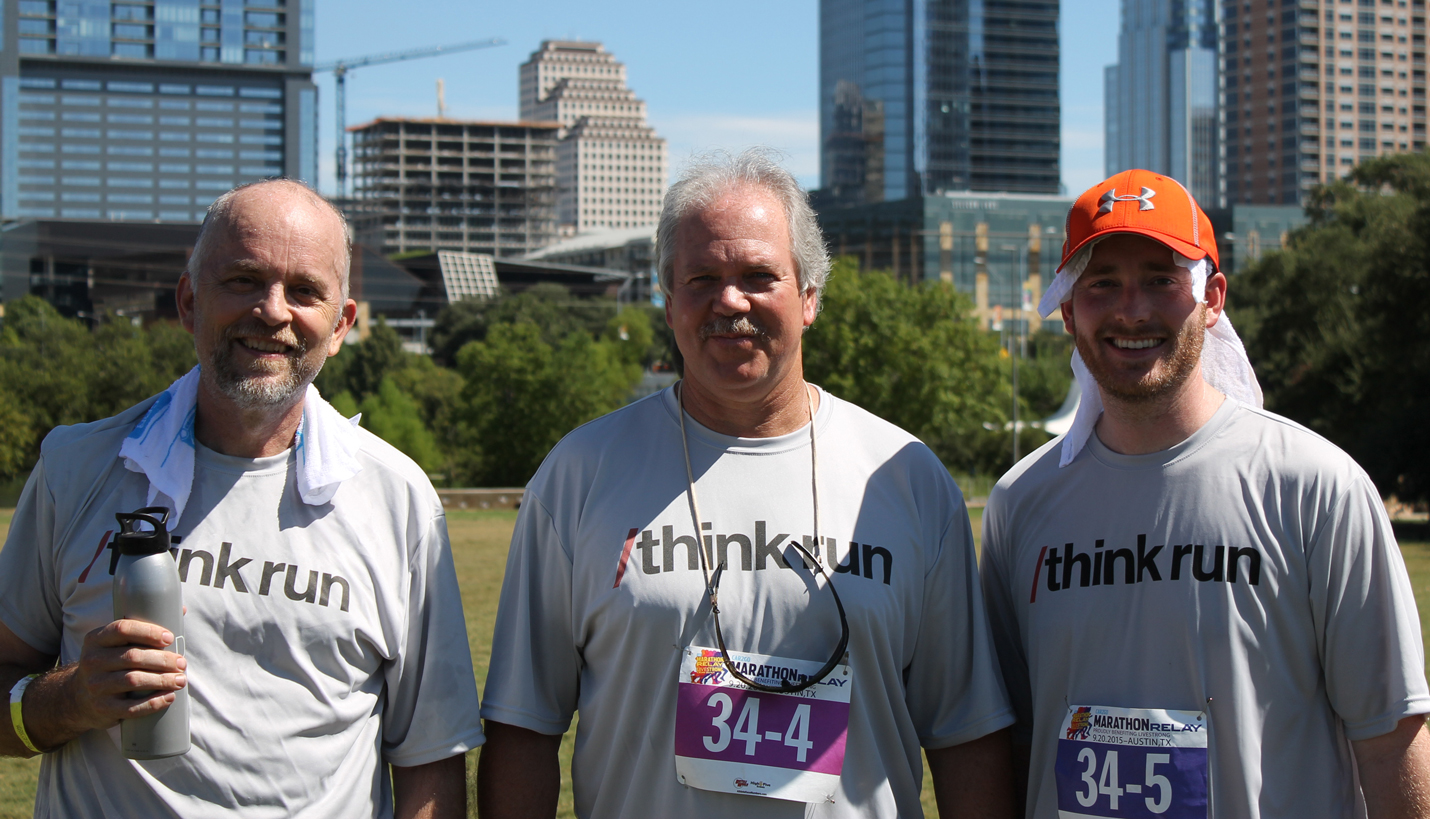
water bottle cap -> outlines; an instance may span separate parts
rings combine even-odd
[[[115,514],[121,529],[115,540],[115,546],[121,555],[137,556],[166,553],[170,547],[170,537],[166,526],[169,510],[163,507],[145,507],[130,513],[121,513]],[[141,522],[146,523],[151,527],[149,531],[138,529]]]

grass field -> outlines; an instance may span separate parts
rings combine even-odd
[[[494,620],[509,538],[515,518],[515,512],[501,511],[474,512],[449,512],[449,526],[455,566],[461,587],[468,632],[479,691],[486,678]],[[31,816],[39,760],[0,759],[0,819],[20,819]],[[1430,543],[1425,530],[1401,530],[1402,547],[1419,606],[1423,633],[1430,633]],[[562,791],[558,812],[561,817],[574,817],[569,774],[575,726],[562,743]],[[475,816],[475,768],[479,754],[477,750],[467,756],[469,799]],[[928,817],[936,816],[931,787],[925,774],[924,808]],[[0,541],[8,529],[10,510],[0,510]],[[975,535],[979,530],[980,509],[973,511]]]

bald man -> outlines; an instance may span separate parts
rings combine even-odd
[[[357,306],[348,296],[349,233],[342,215],[305,185],[272,180],[235,189],[213,203],[176,294],[181,321],[193,335],[200,365],[161,394],[109,419],[52,431],[24,491],[0,559],[0,684],[11,692],[11,716],[0,729],[0,754],[44,755],[35,814],[50,816],[466,816],[463,752],[483,742],[470,656],[440,501],[422,471],[401,453],[339,416],[310,384],[353,326]],[[166,507],[185,605],[183,647],[161,626],[112,616],[115,515],[148,506]],[[119,721],[164,710],[184,688],[189,693],[192,746],[181,756],[143,762],[124,758],[117,743]]]

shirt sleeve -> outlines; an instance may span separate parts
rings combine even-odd
[[[978,579],[978,570],[967,510],[960,503],[941,540],[939,553],[924,581],[925,610],[913,661],[906,670],[908,708],[923,747],[942,748],[966,743],[1012,724],[1014,718],[998,671]]]
[[[983,521],[981,573],[982,587],[987,605],[992,637],[1003,679],[1017,719],[1013,733],[1013,741],[1022,744],[1031,744],[1033,708],[1028,664],[1022,640],[1012,576],[1007,569],[1006,531],[1002,521],[1003,502],[996,487],[984,510]]]
[[[460,595],[454,569],[444,515],[438,512],[429,522],[422,540],[410,559],[407,631],[401,657],[387,666],[385,710],[383,716],[383,758],[392,765],[407,767],[425,764],[460,754],[485,742],[479,716],[479,704]]]
[[[1311,603],[1319,638],[1328,699],[1344,723],[1348,739],[1361,740],[1387,734],[1405,717],[1430,712],[1430,697],[1424,671],[1424,654],[1418,614],[1409,578],[1380,497],[1362,472],[1343,496],[1333,500],[1326,524],[1316,533],[1308,555],[1311,583]]]
[[[6,542],[0,553],[0,620],[18,637],[32,648],[48,655],[59,655],[63,634],[63,612],[57,581],[54,536],[55,504],[46,479],[44,461],[42,457],[27,481],[11,521]]]
[[[527,491],[520,511],[509,553],[496,622],[482,712],[484,718],[549,735],[564,734],[577,707],[581,658],[576,647],[572,619],[572,558],[550,514],[534,491]]]

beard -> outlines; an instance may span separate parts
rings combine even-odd
[[[272,335],[270,328],[258,323],[243,323],[226,328],[221,344],[216,344],[205,365],[213,375],[215,385],[222,394],[243,409],[258,409],[289,405],[302,395],[321,369],[326,359],[325,355],[315,354],[306,340],[289,328]],[[238,363],[235,348],[239,343],[238,337],[246,335],[263,338],[290,346],[283,361],[254,361],[246,369]]]
[[[742,315],[737,317],[718,316],[714,319],[700,327],[699,336],[702,341],[716,335],[735,335],[761,337],[767,335],[767,330],[748,315]]]
[[[1165,340],[1162,353],[1156,360],[1152,368],[1139,378],[1132,378],[1129,372],[1104,356],[1101,340],[1096,337],[1089,339],[1079,333],[1075,338],[1075,343],[1089,371],[1104,394],[1125,403],[1137,404],[1155,401],[1175,392],[1183,386],[1197,369],[1204,344],[1206,305],[1198,305],[1186,322]]]

